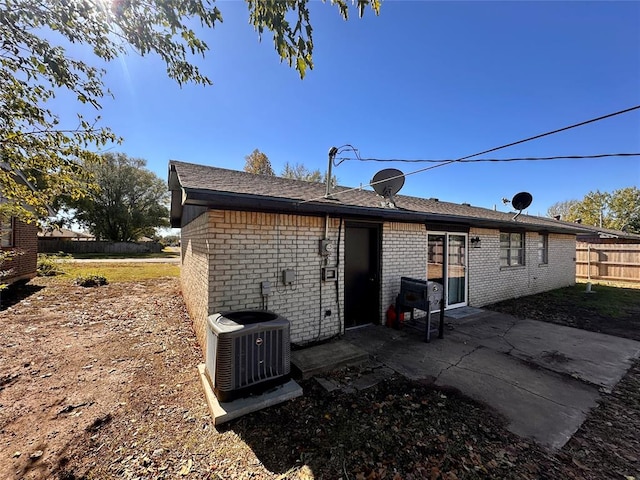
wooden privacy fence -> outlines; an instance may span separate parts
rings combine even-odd
[[[578,242],[576,246],[576,277],[580,279],[595,280],[640,281],[640,244],[593,244]]]

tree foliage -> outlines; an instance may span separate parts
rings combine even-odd
[[[573,221],[576,219],[570,220],[574,216],[574,212],[576,205],[580,202],[577,200],[568,200],[564,201],[557,202],[549,207],[546,214],[550,217],[555,217],[560,216],[560,220]]]
[[[555,203],[547,211],[549,217],[560,215],[562,220],[573,222],[580,220],[583,224],[588,225],[640,233],[640,189],[634,186],[619,189],[612,192],[602,192],[598,190],[587,193],[582,200],[569,200]]]
[[[91,174],[95,185],[90,194],[77,199],[67,198],[64,202],[74,221],[86,227],[99,239],[114,241],[134,241],[143,236],[154,236],[156,227],[168,227],[168,193],[164,181],[152,172],[145,168],[146,163],[143,159],[130,158],[123,154],[105,154],[101,159],[88,161],[85,165],[86,170]]]
[[[297,163],[293,166],[287,162],[286,162],[280,176],[284,178],[288,178],[301,180],[313,182],[323,182],[323,176],[319,169],[313,170],[309,170],[302,164]]]
[[[601,192],[598,190],[589,192],[575,207],[574,212],[576,219],[580,219],[584,224],[594,226],[609,228],[616,228],[612,223],[609,213],[609,205],[611,198],[611,194],[606,192]]]
[[[78,113],[75,118],[61,118],[50,106],[50,101],[64,92],[76,101],[97,113],[105,96],[111,96],[104,81],[105,71],[99,66],[131,51],[141,55],[157,55],[165,62],[167,75],[180,84],[191,82],[208,86],[212,82],[191,62],[191,55],[203,56],[210,47],[196,35],[195,27],[212,28],[223,18],[214,0],[150,0],[146,2],[131,0],[78,0],[63,2],[51,0],[0,0],[0,188],[5,201],[0,208],[27,220],[47,215],[47,207],[61,194],[78,200],[85,192],[86,180],[79,174],[83,164],[94,164],[98,157],[95,150],[120,139],[108,127],[100,125],[98,115]],[[272,31],[277,54],[304,77],[307,68],[312,68],[313,39],[307,0],[289,0],[273,1],[247,0],[250,21],[261,38],[266,30]],[[84,44],[92,50],[95,62],[72,58],[67,51],[70,44]],[[368,4],[377,15],[380,7],[379,0],[355,0],[361,17]],[[347,0],[330,0],[344,18],[348,18]],[[21,171],[28,182],[16,181]]]
[[[179,82],[211,83],[188,59],[188,54],[203,54],[208,47],[187,24],[188,18],[197,18],[203,26],[213,27],[221,18],[218,9],[207,2],[175,0],[141,3],[130,0],[103,2],[99,0],[82,0],[69,2],[21,0],[0,0],[0,157],[0,186],[6,199],[5,208],[13,208],[16,214],[26,219],[47,215],[47,206],[62,194],[76,199],[85,194],[86,182],[80,171],[84,163],[93,163],[97,160],[96,149],[118,139],[110,129],[98,125],[99,117],[87,118],[79,113],[75,119],[62,118],[47,106],[49,101],[65,91],[80,103],[100,110],[102,98],[110,94],[103,82],[105,71],[68,55],[67,46],[71,43],[82,43],[91,47],[98,61],[108,61],[125,54],[131,48],[142,55],[154,53],[166,62],[168,76]],[[20,171],[31,185],[15,180]]]
[[[628,187],[617,190],[612,193],[609,203],[609,211],[612,218],[612,223],[616,229],[625,229],[630,232],[640,233],[640,188],[635,187]]]
[[[288,178],[306,181],[326,183],[326,173],[323,174],[319,169],[310,170],[302,164],[298,163],[292,165],[288,162],[286,162],[280,176],[284,178]],[[332,184],[334,187],[337,183],[337,178],[334,174],[332,177]]]
[[[249,173],[265,175],[274,176],[275,174],[269,159],[266,154],[257,149],[256,149],[250,154],[245,157],[245,162],[244,171]]]
[[[301,78],[305,78],[306,68],[313,69],[313,30],[310,19],[309,4],[311,0],[281,0],[275,1],[253,0],[246,0],[249,8],[249,20],[261,38],[266,28],[273,33],[274,46],[282,61],[286,61],[289,66],[293,66],[299,73]],[[352,0],[357,6],[358,13],[361,18],[364,14],[366,7],[370,7],[376,15],[380,12],[381,0]],[[346,21],[349,17],[349,2],[345,0],[330,0],[331,4],[337,6],[341,15]]]

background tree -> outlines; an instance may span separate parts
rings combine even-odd
[[[575,211],[577,218],[582,219],[582,223],[588,225],[609,228],[615,228],[612,224],[609,212],[609,205],[611,198],[611,194],[597,190],[589,192],[576,206]]]
[[[624,230],[635,233],[640,233],[640,189],[634,186],[618,189],[612,193],[609,203],[609,211],[611,218],[611,223],[615,229]]]
[[[326,171],[323,175],[319,169],[310,170],[302,164],[297,163],[293,166],[288,162],[286,162],[280,176],[284,178],[288,178],[306,181],[325,183],[326,181]],[[334,174],[332,178],[332,184],[333,186],[337,185],[337,178]]]
[[[566,221],[575,221],[576,218],[575,213],[575,209],[579,201],[577,200],[567,200],[565,201],[557,202],[549,207],[546,214],[550,217],[555,217],[559,215],[561,220]]]
[[[302,164],[297,163],[293,166],[287,162],[286,162],[280,176],[284,178],[288,178],[301,180],[313,182],[323,182],[323,176],[319,169],[314,170],[312,171],[308,169]]]
[[[274,176],[275,174],[273,170],[272,166],[267,155],[257,149],[256,149],[250,154],[245,157],[245,162],[244,171],[255,174],[267,175]]]
[[[189,82],[206,85],[212,84],[190,60],[190,55],[202,56],[210,47],[196,35],[195,26],[211,28],[223,20],[214,0],[150,0],[142,4],[133,0],[83,0],[64,2],[53,0],[0,0],[0,189],[6,201],[0,206],[0,210],[11,210],[26,220],[47,214],[47,205],[60,195],[78,198],[85,194],[85,181],[78,174],[83,165],[97,161],[95,150],[119,138],[107,127],[98,125],[99,117],[79,115],[73,118],[62,118],[48,107],[48,102],[65,90],[81,103],[99,111],[103,96],[111,96],[104,82],[105,71],[98,66],[132,50],[141,55],[157,55],[165,62],[168,76],[181,84]],[[296,68],[302,78],[307,68],[312,68],[313,39],[307,0],[288,0],[276,1],[246,0],[249,8],[249,19],[261,38],[266,29],[272,32],[275,48],[281,59]],[[70,57],[66,48],[72,43],[88,45],[95,55],[95,64]],[[379,0],[355,0],[361,17],[367,4],[378,14],[380,6]],[[37,187],[33,193],[16,181],[16,172],[24,172],[30,182]],[[348,18],[347,0],[330,0],[344,18]]]
[[[67,198],[64,203],[74,221],[87,228],[99,239],[114,241],[134,241],[143,236],[154,237],[157,227],[169,227],[167,203],[169,199],[165,182],[152,172],[145,168],[145,160],[133,158],[120,154],[104,154],[101,159],[88,161],[85,165],[86,170],[91,174],[95,185],[90,194],[77,199]]]
[[[550,207],[546,213],[551,217],[561,214],[563,220],[573,222],[581,218],[582,224],[640,233],[640,190],[636,186],[621,188],[610,193],[597,190],[587,193],[582,200],[570,200],[558,202]]]

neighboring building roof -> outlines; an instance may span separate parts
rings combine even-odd
[[[632,233],[619,230],[605,228],[581,224],[578,224],[578,228],[584,230],[576,235],[578,240],[597,239],[618,239],[630,241],[634,241],[640,244],[640,234]],[[568,223],[567,221],[562,223]]]
[[[549,218],[530,216],[521,214],[514,220],[515,213],[508,213],[467,205],[401,195],[395,195],[396,208],[382,207],[382,199],[375,192],[338,186],[332,189],[332,198],[324,198],[326,188],[325,184],[250,173],[176,161],[169,161],[169,188],[172,192],[171,213],[171,227],[181,227],[184,206],[191,205],[211,208],[262,211],[274,211],[285,213],[329,214],[382,220],[422,223],[444,223],[491,228],[507,228],[575,234],[583,231],[575,225]]]
[[[76,232],[65,228],[55,228],[50,230],[38,232],[38,237],[43,238],[70,239],[94,240],[95,238],[93,235],[80,232]]]

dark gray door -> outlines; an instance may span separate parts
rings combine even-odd
[[[345,266],[344,278],[345,286],[345,328],[371,323],[379,323],[379,312],[380,280],[379,276],[380,230],[377,225],[346,225],[345,231],[345,254],[344,258]]]

